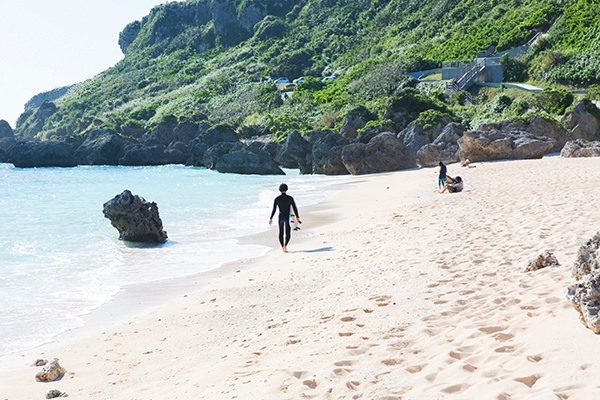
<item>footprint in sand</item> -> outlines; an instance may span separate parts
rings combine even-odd
[[[469,385],[461,384],[456,384],[458,385],[453,385],[445,388],[441,390],[443,392],[448,394],[452,394],[459,393],[470,387]]]
[[[523,383],[524,384],[530,388],[533,387],[536,382],[543,376],[539,375],[530,375],[530,376],[519,378],[513,379],[517,382]]]
[[[344,361],[339,361],[334,363],[335,366],[340,367],[351,366],[355,363],[353,361],[349,360],[342,360]]]
[[[474,372],[479,369],[477,368],[479,367],[474,366],[470,364],[465,364],[464,366],[463,364],[463,369],[468,372]]]
[[[321,317],[321,323],[323,323],[331,321],[334,317],[335,316],[331,315],[329,316],[325,316]]]
[[[336,376],[344,376],[352,372],[353,371],[352,369],[342,368],[337,368],[333,370],[333,374]]]
[[[513,346],[503,346],[496,348],[494,351],[498,353],[511,353],[515,351],[515,350]]]
[[[369,350],[366,348],[362,348],[355,346],[351,347],[353,348],[347,347],[351,350],[348,353],[352,356],[356,356],[361,355],[367,352]]]
[[[306,371],[294,371],[292,374],[293,377],[297,379],[301,379],[309,373]]]
[[[490,327],[485,327],[479,328],[480,331],[489,335],[502,331],[507,329],[507,327],[497,326],[488,326]]]
[[[303,385],[304,385],[310,388],[310,389],[314,389],[318,386],[316,380],[314,379],[310,380],[307,380],[303,381]]]
[[[499,333],[495,335],[493,335],[493,337],[494,339],[500,342],[505,342],[510,340],[514,338],[515,337],[511,334],[503,333]]]
[[[347,316],[349,317],[345,317],[341,318],[341,321],[344,322],[351,322],[356,320],[356,318],[351,316]]]
[[[357,390],[357,389],[361,384],[361,382],[357,381],[348,381],[350,382],[346,382],[346,387],[352,390]]]
[[[369,299],[375,301],[377,304],[377,306],[381,307],[389,305],[389,301],[391,298],[391,296],[387,295],[384,295],[380,296],[376,296]]]
[[[403,361],[405,360],[397,359],[386,359],[381,361],[384,364],[388,366],[392,366],[399,365],[405,362]]]
[[[542,360],[544,358],[540,355],[534,355],[530,356],[527,356],[527,360],[533,363],[536,363]]]
[[[422,365],[415,365],[407,367],[405,370],[410,373],[413,374],[421,372],[425,366],[425,364],[420,364]]]

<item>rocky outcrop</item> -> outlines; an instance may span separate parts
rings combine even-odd
[[[21,131],[21,136],[25,138],[33,138],[37,136],[42,130],[47,121],[57,110],[57,106],[52,102],[47,101],[43,103],[36,109],[32,118],[34,122]]]
[[[462,137],[458,140],[459,150],[459,157],[461,161],[469,160],[473,162],[495,160],[526,159],[537,159],[541,158],[553,148],[555,141],[547,137],[536,136],[524,131],[508,131],[486,130],[473,131],[465,132]]]
[[[75,151],[81,143],[75,139],[62,139],[60,140],[36,141],[18,141],[11,148],[8,155],[8,162],[10,162],[16,167],[22,168],[43,167],[73,167],[77,165],[74,155]]]
[[[5,138],[13,138],[14,134],[13,130],[10,125],[6,120],[0,120],[0,139]]]
[[[416,161],[411,151],[393,133],[387,132],[378,135],[371,139],[368,144],[360,143],[351,144],[343,147],[341,155],[343,164],[352,175],[358,175],[401,170],[416,167]]]
[[[569,158],[584,157],[596,157],[600,156],[600,141],[588,141],[581,139],[575,139],[567,142],[563,148],[561,152],[561,157]]]
[[[272,159],[268,151],[264,149],[262,143],[252,144],[246,145],[240,144],[234,145],[234,148],[218,157],[214,162],[211,168],[224,173],[251,174],[270,175],[286,175],[283,171]]]
[[[312,173],[312,159],[311,161],[312,144],[302,136],[299,134],[294,132],[289,135],[284,143],[279,148],[274,158],[275,161],[286,168],[298,168],[302,174]]]
[[[465,130],[464,126],[461,124],[452,122],[446,125],[441,133],[432,143],[423,145],[417,152],[416,155],[417,164],[422,167],[433,167],[438,165],[439,161],[449,164],[459,161],[459,151],[458,140],[463,134]]]
[[[123,150],[125,141],[121,136],[110,130],[106,129],[89,132],[86,138],[80,146],[76,149],[74,156],[77,164],[90,165],[118,165],[120,159],[123,155]]]
[[[166,165],[165,152],[165,146],[160,144],[151,145],[135,142],[137,143],[126,143],[123,150],[123,155],[119,158],[118,165],[131,166]]]
[[[582,139],[589,141],[596,141],[600,140],[600,109],[592,102],[586,99],[584,99],[576,104],[573,110],[573,112],[566,115],[563,122],[565,126],[569,131],[569,137],[571,140]]]
[[[8,161],[10,151],[11,151],[14,145],[15,141],[14,137],[14,133],[9,123],[4,120],[0,120],[0,162]]]
[[[341,154],[342,154],[343,147],[350,143],[348,140],[344,138],[338,133],[325,133],[323,136],[319,137],[314,141],[312,151],[312,173],[316,174],[335,175],[347,175],[349,172],[343,163]]]
[[[128,49],[131,44],[136,38],[140,32],[141,28],[141,21],[135,21],[126,25],[124,29],[120,32],[119,37],[118,44],[123,54],[126,54]]]
[[[276,1],[258,0],[240,3],[233,0],[199,0],[188,2],[172,2],[154,7],[148,16],[139,21],[128,24],[119,35],[119,45],[124,55],[133,46],[145,47],[152,46],[160,51],[168,46],[178,45],[184,47],[191,47],[201,51],[212,48],[217,44],[228,46],[232,46],[252,37],[257,29],[262,27],[263,34],[267,26],[258,24],[268,16],[283,17],[297,4],[295,0],[282,0]]]
[[[349,138],[357,138],[358,134],[358,130],[364,128],[368,121],[375,120],[377,117],[364,107],[362,105],[361,107],[357,107],[349,111],[346,115],[343,123],[339,133],[343,136]]]
[[[47,363],[43,366],[42,371],[38,372],[35,376],[36,381],[41,382],[53,382],[59,380],[63,377],[66,372],[66,370],[59,364],[59,360],[56,358],[51,361]]]
[[[129,190],[125,190],[103,205],[103,213],[105,217],[111,221],[111,225],[117,229],[119,233],[119,239],[133,242],[164,243],[167,239],[167,232],[163,230],[163,225],[159,215],[158,207],[155,202],[148,202],[140,196],[134,195]]]
[[[554,140],[554,145],[550,152],[560,152],[568,138],[568,131],[554,121],[538,117],[532,117],[527,120],[506,121],[496,124],[485,124],[480,126],[477,130],[482,131],[486,130],[495,131],[517,131],[526,132],[533,136],[546,137]]]
[[[74,85],[70,85],[61,87],[48,91],[40,93],[32,97],[24,106],[25,110],[36,109],[46,102],[53,102],[64,96]]]
[[[442,119],[439,123],[432,127],[425,129],[421,123],[412,122],[403,130],[398,134],[398,138],[402,140],[405,146],[411,150],[416,155],[419,150],[424,146],[433,142],[443,131],[448,124],[452,122],[448,117]]]
[[[572,270],[572,275],[575,281],[568,289],[567,293],[567,297],[578,312],[579,312],[582,323],[596,334],[600,334],[600,268],[599,259],[600,233],[596,233],[593,237],[581,246],[578,252],[577,257]]]

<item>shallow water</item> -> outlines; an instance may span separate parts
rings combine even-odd
[[[235,238],[265,230],[274,197],[280,182],[286,181],[300,208],[321,201],[323,185],[340,182],[344,178],[299,175],[296,171],[286,171],[287,176],[252,176],[218,173],[204,169],[180,166],[136,167],[96,167],[17,169],[7,164],[0,164],[0,296],[0,355],[32,347],[48,341],[58,334],[82,325],[84,315],[108,302],[125,286],[187,276],[217,268],[227,262],[264,254],[268,249],[263,246],[239,244]],[[164,228],[170,237],[166,244],[158,246],[133,245],[118,240],[118,233],[103,216],[102,204],[126,189],[157,203]]]

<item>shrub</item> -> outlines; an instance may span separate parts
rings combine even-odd
[[[420,113],[418,117],[414,122],[418,124],[422,125],[423,129],[427,130],[435,126],[440,123],[442,119],[449,116],[448,114],[437,110],[430,109],[424,111]]]
[[[546,88],[541,93],[536,96],[536,105],[541,109],[552,114],[563,115],[567,107],[568,107],[573,103],[574,95],[569,91],[563,89],[551,88]]]

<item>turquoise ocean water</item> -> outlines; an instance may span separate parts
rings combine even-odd
[[[226,262],[263,255],[270,249],[263,246],[239,244],[235,238],[268,230],[268,218],[279,183],[287,182],[300,208],[315,204],[324,199],[326,186],[342,182],[344,178],[300,175],[295,171],[286,171],[286,176],[249,176],[219,173],[203,169],[180,166],[134,167],[96,167],[17,169],[8,164],[0,164],[0,327],[0,355],[30,348],[49,341],[58,334],[83,325],[86,314],[108,302],[126,286],[184,277],[217,268]],[[102,214],[102,204],[126,189],[156,203],[169,239],[166,244],[158,246],[133,245],[118,240],[118,232]],[[278,245],[274,234],[273,247]]]

